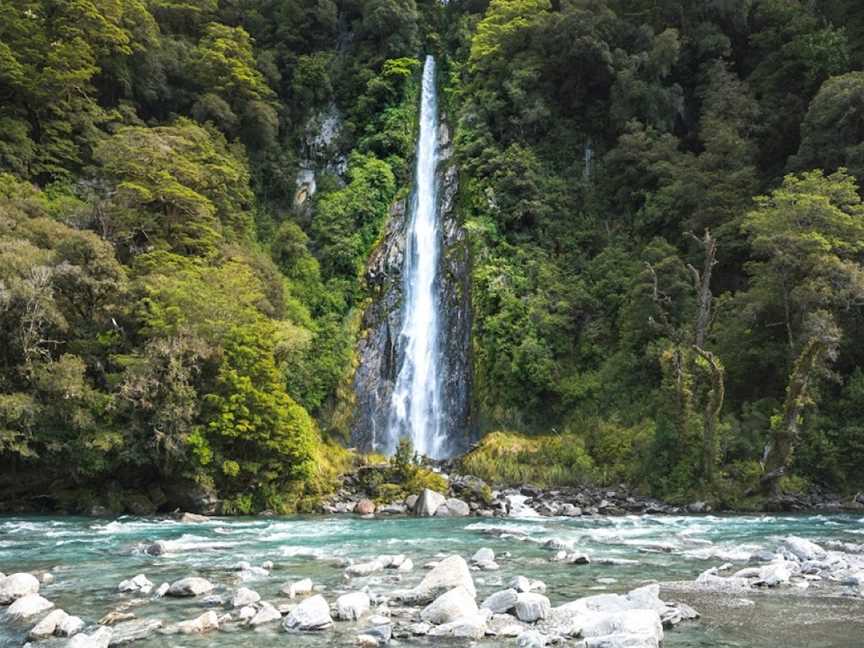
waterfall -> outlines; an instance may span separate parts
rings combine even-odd
[[[434,57],[427,56],[423,67],[420,127],[416,156],[415,185],[412,197],[403,272],[404,288],[402,327],[397,341],[401,362],[391,400],[388,418],[386,446],[392,451],[402,436],[408,436],[419,454],[439,459],[448,454],[447,431],[443,422],[440,329],[441,288],[439,259],[442,247],[436,171],[438,160],[438,120]]]

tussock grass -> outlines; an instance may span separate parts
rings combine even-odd
[[[462,458],[461,465],[463,472],[477,476],[492,484],[505,485],[531,484],[542,487],[571,486],[581,485],[593,480],[595,471],[594,465],[581,439],[573,435],[526,436],[510,432],[501,431],[487,434],[477,447]]]

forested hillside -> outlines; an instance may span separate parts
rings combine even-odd
[[[465,465],[492,478],[632,484],[655,495],[678,499],[696,493],[736,504],[744,494],[820,487],[849,492],[864,485],[864,288],[864,15],[855,0],[563,0],[426,1],[388,0],[0,0],[0,483],[7,506],[85,508],[97,500],[119,509],[148,511],[191,491],[220,497],[226,513],[296,509],[327,490],[343,456],[352,412],[351,380],[362,311],[370,298],[364,279],[365,262],[382,235],[391,206],[410,187],[421,57],[428,52],[439,58],[443,109],[452,125],[460,178],[459,211],[471,249],[475,431],[491,434]]]

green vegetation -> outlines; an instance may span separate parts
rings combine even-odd
[[[459,115],[456,148],[462,171],[461,207],[472,251],[473,348],[476,410],[481,431],[509,430],[489,435],[462,463],[465,469],[498,482],[572,483],[585,478],[602,483],[625,481],[668,499],[705,498],[742,505],[745,495],[768,494],[809,483],[853,493],[862,487],[861,416],[854,408],[864,352],[860,342],[864,324],[861,186],[862,29],[851,2],[810,3],[791,0],[715,3],[596,0],[491,0],[490,4],[449,6],[451,58],[446,98]]]
[[[511,485],[530,484],[542,487],[549,486],[577,486],[592,482],[596,472],[593,462],[581,440],[574,435],[544,436],[526,437],[518,434],[503,432],[495,432],[485,436],[478,446],[461,459],[462,470],[491,482]]]
[[[391,205],[410,183],[421,57],[434,52],[460,174],[458,208],[470,249],[475,423],[487,436],[463,466],[492,481],[561,484],[627,482],[658,496],[737,502],[813,485],[855,493],[864,486],[864,29],[856,1],[740,0],[705,3],[676,0],[494,0],[435,2],[424,0],[0,0],[0,483],[6,503],[86,508],[96,500],[119,511],[166,506],[154,489],[206,492],[231,512],[308,510],[354,459],[333,444],[347,438],[353,402],[350,386],[362,310],[370,298],[362,276],[370,253],[380,241]],[[402,450],[382,483],[381,499],[440,482]],[[298,191],[297,174],[315,167],[317,192]]]
[[[335,486],[337,475],[351,464],[347,453],[322,437],[352,358],[364,260],[378,239],[396,192],[407,181],[417,100],[417,10],[411,2],[346,5],[295,0],[165,2],[161,0],[0,1],[0,321],[0,483],[6,505],[35,506],[32,495],[49,496],[42,504],[85,510],[96,503],[114,510],[151,511],[168,503],[161,490],[205,493],[229,513],[306,509]],[[317,196],[296,208],[292,207],[301,154],[324,169],[308,143],[319,135],[309,126],[324,110],[343,115],[330,160],[347,152],[345,178],[322,174]]]

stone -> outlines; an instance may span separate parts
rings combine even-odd
[[[424,622],[407,625],[407,629],[412,635],[419,636],[423,636],[428,635],[429,631],[432,629],[432,625]]]
[[[587,638],[582,645],[586,648],[657,648],[658,644],[653,636],[647,635],[643,635],[623,633],[616,633],[597,637]]]
[[[147,638],[164,625],[160,619],[141,619],[139,620],[132,620],[120,623],[113,627],[113,632],[108,646],[118,646],[130,643]]]
[[[35,594],[28,594],[19,598],[6,609],[6,617],[15,620],[23,620],[41,613],[54,607],[54,604],[40,595]]]
[[[261,598],[259,594],[253,590],[243,587],[237,589],[234,593],[231,600],[231,607],[236,608],[242,608],[257,603]]]
[[[392,626],[389,624],[380,624],[369,627],[361,631],[364,635],[373,637],[380,643],[388,643],[392,637]]]
[[[672,627],[683,621],[696,619],[701,616],[697,611],[688,605],[683,603],[666,603],[666,609],[661,614],[661,621],[664,628]]]
[[[659,614],[655,610],[641,609],[632,609],[614,612],[598,613],[587,617],[583,620],[581,629],[582,635],[586,639],[616,635],[634,635],[649,643],[644,644],[656,648],[663,641],[663,630]]]
[[[336,603],[337,609],[336,615],[338,619],[344,620],[355,621],[369,612],[370,606],[370,599],[367,593],[363,592],[354,592],[342,595],[338,598]]]
[[[776,587],[783,584],[789,584],[792,573],[785,563],[787,561],[779,561],[774,563],[770,563],[760,568],[758,576],[753,585],[771,587]]]
[[[248,605],[241,608],[238,612],[238,619],[242,622],[247,622],[256,616],[258,610],[252,605]]]
[[[376,509],[374,502],[368,499],[362,499],[358,501],[354,508],[354,513],[361,515],[365,515],[374,514]]]
[[[551,606],[549,599],[545,596],[541,594],[529,592],[522,592],[517,595],[517,601],[515,607],[516,617],[521,621],[531,623],[539,620],[544,619],[548,616]]]
[[[45,638],[54,634],[59,624],[66,620],[68,614],[61,609],[55,609],[50,612],[29,631],[28,638],[32,640],[37,640]]]
[[[158,599],[162,598],[166,595],[170,588],[170,583],[162,583],[157,589],[154,593],[153,598]]]
[[[65,637],[71,637],[76,635],[84,629],[85,625],[84,621],[80,617],[67,615],[62,621],[58,622],[54,632],[56,636]]]
[[[74,635],[67,644],[66,648],[108,648],[113,634],[113,629],[106,627],[101,627],[90,634],[79,633]]]
[[[345,571],[346,575],[353,577],[363,577],[371,575],[371,574],[384,569],[388,566],[389,560],[383,557],[375,560],[362,563],[358,563],[348,566]]]
[[[126,621],[130,620],[135,618],[135,614],[131,612],[116,610],[112,610],[107,613],[98,621],[99,625],[104,625],[111,626]]]
[[[146,594],[150,592],[155,585],[143,574],[139,574],[131,579],[122,581],[118,586],[118,590],[121,592],[139,592]]]
[[[434,625],[440,625],[450,623],[460,618],[478,614],[478,609],[473,594],[463,587],[459,586],[441,595],[423,609],[420,614],[421,620]]]
[[[453,517],[466,517],[470,515],[470,506],[465,502],[457,498],[447,498],[444,505],[447,511],[446,515]],[[441,511],[436,511],[437,516]]]
[[[546,585],[542,581],[529,579],[524,576],[516,576],[509,582],[509,588],[516,590],[518,592],[530,592],[535,591],[542,592],[546,592]]]
[[[413,508],[414,514],[421,517],[430,517],[434,516],[439,508],[446,503],[446,498],[441,494],[435,491],[428,489],[424,489],[419,495]]]
[[[472,556],[471,561],[474,563],[482,563],[491,562],[495,560],[495,554],[493,550],[485,547],[480,549]]]
[[[518,635],[516,644],[518,648],[543,648],[548,645],[548,638],[535,630],[527,630]]]
[[[371,635],[365,634],[361,634],[356,637],[355,641],[355,645],[365,648],[377,648],[380,644],[379,640],[375,637]]]
[[[302,601],[284,620],[283,627],[290,631],[316,631],[328,628],[333,624],[328,604],[322,595],[316,595]]]
[[[467,564],[461,556],[451,555],[436,564],[416,587],[411,590],[394,593],[394,598],[405,602],[418,604],[431,602],[440,594],[460,586],[464,587],[472,598],[476,598],[476,589]]]
[[[16,573],[7,576],[0,581],[0,605],[9,605],[18,599],[27,595],[38,593],[40,585],[38,579],[34,576],[28,573]]]
[[[783,540],[782,547],[793,555],[801,562],[813,560],[821,560],[826,558],[827,554],[823,548],[812,542],[802,538],[794,536],[789,536]]]
[[[488,609],[494,614],[502,614],[506,613],[515,607],[518,599],[518,594],[516,590],[511,588],[495,592],[485,599],[481,604],[481,608]]]
[[[404,504],[408,510],[413,511],[418,500],[420,496],[416,495],[410,495],[405,498]]]
[[[160,556],[169,553],[170,547],[165,541],[159,540],[148,545],[144,550],[146,554],[153,556]]]
[[[434,636],[460,638],[479,640],[485,636],[487,627],[486,624],[488,617],[480,612],[475,614],[459,618],[451,622],[431,627],[427,636]]]
[[[410,558],[406,558],[401,565],[398,566],[397,571],[401,573],[404,573],[412,571],[414,567],[414,563]]]
[[[199,577],[187,577],[174,582],[170,586],[166,593],[167,596],[178,597],[193,597],[208,593],[214,590],[215,586],[206,579]]]
[[[564,503],[559,510],[559,514],[563,516],[570,517],[578,517],[582,515],[582,509],[570,503]]]
[[[55,579],[54,575],[48,572],[46,572],[41,574],[39,580],[42,585],[49,585],[54,583]]]
[[[487,633],[493,636],[510,637],[517,637],[527,629],[527,626],[517,620],[512,616],[508,614],[493,614],[487,623]]]
[[[210,518],[207,516],[189,512],[185,512],[175,519],[182,523],[193,524],[197,524],[209,522]]]
[[[268,602],[261,602],[260,607],[252,618],[247,622],[252,626],[257,626],[281,620],[282,616],[278,609]]]
[[[281,592],[292,599],[302,595],[310,594],[313,589],[313,583],[311,579],[307,578],[287,584],[281,588]]]
[[[180,634],[202,634],[219,628],[219,617],[215,611],[211,610],[193,619],[181,622],[177,624],[177,629]]]

